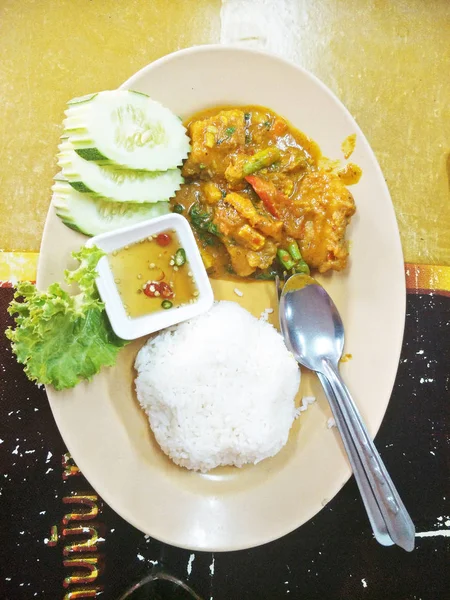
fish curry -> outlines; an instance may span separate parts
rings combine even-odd
[[[284,119],[268,109],[255,106],[237,108],[211,109],[195,115],[187,124],[192,146],[191,152],[183,167],[183,174],[186,182],[171,201],[173,210],[187,217],[193,228],[206,268],[212,277],[223,277],[228,274],[259,279],[271,279],[278,272],[309,272],[310,268],[322,272],[345,269],[348,256],[348,244],[345,238],[346,227],[355,211],[354,199],[338,173],[320,166],[320,151],[318,146]]]

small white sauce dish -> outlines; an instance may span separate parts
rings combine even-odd
[[[199,251],[192,231],[188,221],[181,215],[173,213],[141,223],[129,227],[95,236],[88,241],[86,246],[90,247],[95,245],[108,254],[153,235],[169,230],[175,231],[185,251],[199,294],[196,302],[179,307],[173,310],[163,310],[134,318],[130,318],[127,314],[114,279],[107,255],[101,258],[97,267],[98,275],[96,282],[100,296],[105,305],[106,312],[115,333],[121,338],[127,340],[135,339],[195,317],[209,310],[214,302],[213,292]]]

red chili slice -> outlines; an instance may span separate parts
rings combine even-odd
[[[173,298],[174,293],[170,285],[165,282],[161,281],[154,281],[154,280],[146,283],[143,289],[145,295],[149,297],[161,297],[165,299]]]
[[[161,296],[167,299],[169,298],[173,298],[174,294],[174,292],[170,286],[170,285],[165,282],[160,282],[159,285],[159,289]]]
[[[145,295],[149,297],[156,297],[155,292],[158,291],[159,293],[159,282],[157,281],[150,281],[146,283],[144,288],[143,289]]]
[[[163,247],[169,245],[172,239],[170,235],[166,233],[161,233],[157,235],[156,240],[157,244]]]
[[[259,177],[254,175],[245,177],[246,181],[251,185],[256,193],[260,198],[264,206],[269,213],[277,219],[280,219],[280,215],[277,209],[277,203],[280,193],[272,182],[264,180]]]

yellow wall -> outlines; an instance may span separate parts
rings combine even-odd
[[[444,0],[276,0],[292,10],[286,34],[275,36],[282,23],[272,19],[260,23],[262,45],[272,38],[281,44],[279,51],[312,71],[337,93],[357,119],[376,153],[390,188],[398,219],[406,261],[450,265],[450,1]],[[49,202],[52,177],[57,170],[55,157],[65,102],[71,97],[97,90],[116,87],[138,69],[166,53],[195,44],[218,42],[221,37],[220,0],[1,0],[0,5],[0,96],[2,100],[2,118],[0,122],[0,207],[2,218],[0,249],[37,252]],[[240,0],[223,0],[231,15]],[[253,24],[251,10],[258,12],[258,3],[254,0],[249,10],[249,28]],[[228,19],[227,28],[233,30],[233,22]],[[238,34],[246,38],[245,27]]]

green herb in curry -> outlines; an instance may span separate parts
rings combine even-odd
[[[213,221],[213,215],[207,212],[201,210],[200,204],[193,204],[189,212],[190,219],[193,226],[201,231],[205,231],[211,234],[215,235],[219,234],[217,225]]]

